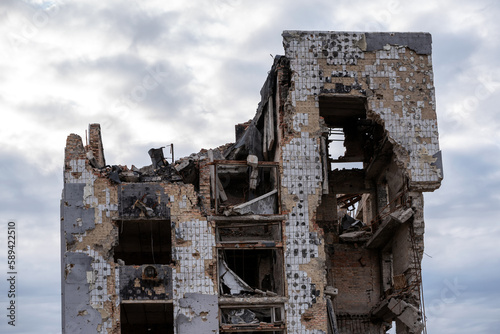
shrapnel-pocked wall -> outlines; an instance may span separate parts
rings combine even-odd
[[[255,118],[236,126],[236,142],[171,161],[164,157],[162,149],[150,149],[151,165],[140,168],[106,164],[100,126],[91,123],[86,146],[78,135],[71,134],[66,141],[63,193],[61,203],[62,275],[62,333],[241,333],[385,333],[395,322],[397,333],[420,333],[425,326],[420,287],[424,229],[422,192],[438,189],[443,176],[438,139],[431,55],[431,36],[426,33],[386,33],[287,31],[283,33],[284,56],[277,56],[263,86]],[[333,148],[340,141],[342,150]]]

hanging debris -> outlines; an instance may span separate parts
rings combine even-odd
[[[256,214],[272,214],[275,212],[276,202],[276,198],[277,190],[275,189],[265,194],[247,202],[240,204],[236,206],[230,207],[223,212],[225,216],[235,215]]]
[[[165,147],[161,147],[156,149],[155,148],[151,148],[148,152],[151,158],[152,163],[155,170],[160,169],[169,165],[168,161],[164,158],[163,149]]]
[[[255,291],[245,282],[229,268],[227,264],[223,259],[219,259],[219,267],[220,271],[219,274],[220,280],[223,285],[230,290],[230,295],[238,295],[246,292],[249,293],[254,293]]]
[[[347,232],[355,231],[359,230],[363,227],[367,225],[366,224],[359,220],[357,220],[353,218],[347,214],[345,214],[342,219],[341,222],[341,226],[344,233]]]
[[[259,323],[255,313],[246,308],[241,309],[235,309],[223,310],[222,314],[224,323],[231,324],[255,324]]]

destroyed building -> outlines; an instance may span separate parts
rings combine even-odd
[[[68,135],[65,151],[64,184],[61,205],[62,272],[62,333],[314,333],[384,333],[393,325],[399,333],[422,333],[426,319],[422,309],[421,264],[424,244],[423,193],[439,188],[443,175],[438,139],[431,57],[431,36],[427,33],[381,33],[284,31],[283,36],[285,55],[276,57],[261,91],[261,99],[254,119],[237,125],[235,142],[174,161],[165,156],[169,149],[153,148],[148,152],[153,164],[142,168],[106,164],[99,124],[90,124],[86,146],[77,134]]]

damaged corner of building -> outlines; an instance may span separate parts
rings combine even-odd
[[[431,57],[431,37],[425,33],[377,33],[284,31],[285,56],[276,56],[261,91],[261,99],[253,119],[235,126],[235,142],[175,160],[174,145],[149,149],[150,165],[142,167],[106,164],[100,125],[90,124],[86,146],[78,135],[70,134],[66,142],[63,193],[61,202],[62,278],[62,333],[315,333],[384,333],[395,323],[397,333],[420,333],[426,328],[421,289],[424,223],[423,192],[438,190],[443,176],[438,139]]]

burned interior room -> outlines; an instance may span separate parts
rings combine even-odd
[[[87,143],[79,135],[70,134],[66,140],[63,193],[61,203],[62,277],[62,333],[269,333],[344,334],[365,333],[382,334],[395,327],[397,333],[425,333],[421,264],[424,247],[424,193],[439,189],[443,176],[436,117],[431,54],[431,36],[427,33],[376,33],[301,31],[283,31],[284,55],[276,57],[260,92],[261,97],[254,118],[235,125],[235,141],[177,159],[166,156],[162,143],[148,151],[152,165],[141,167],[106,164],[100,124],[89,124]]]

